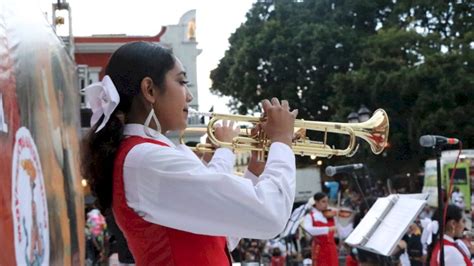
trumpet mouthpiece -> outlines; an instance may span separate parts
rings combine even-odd
[[[193,108],[189,107],[188,110],[189,115],[198,116],[202,116],[211,117],[212,115],[213,114],[209,112],[205,112],[199,111]]]

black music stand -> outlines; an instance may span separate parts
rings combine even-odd
[[[437,178],[437,182],[438,204],[438,220],[439,218],[438,224],[439,222],[438,238],[440,245],[440,266],[444,266],[445,265],[444,256],[444,245],[443,240],[444,230],[443,203],[443,196],[441,182],[441,150],[442,152],[441,146],[434,146],[433,148],[435,152],[436,158]]]

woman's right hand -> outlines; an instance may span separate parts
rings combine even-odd
[[[214,132],[215,136],[219,141],[232,143],[232,140],[239,135],[240,131],[239,127],[234,126],[234,121],[231,121],[223,120],[221,126],[220,124],[216,124],[214,128]]]
[[[281,104],[277,98],[272,98],[271,101],[267,100],[263,100],[262,104],[265,116],[266,116],[266,121],[262,123],[263,130],[269,139],[273,142],[281,142],[291,146],[293,138],[294,126],[294,122],[299,110],[296,109],[290,112],[288,101],[282,100]]]

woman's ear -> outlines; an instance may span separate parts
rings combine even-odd
[[[153,83],[154,84],[152,79],[148,77],[144,77],[146,78],[143,78],[140,84],[140,89],[142,93],[142,94],[147,101],[153,104],[155,101],[155,93],[156,93],[153,87]]]

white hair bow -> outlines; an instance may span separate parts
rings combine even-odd
[[[437,233],[439,229],[439,226],[437,221],[436,220],[432,221],[428,218],[424,218],[426,219],[421,220],[421,224],[423,228],[422,236],[421,237],[421,241],[422,243],[426,243],[428,245],[432,243],[432,235]]]
[[[85,88],[84,89],[86,95],[86,99],[91,107],[93,113],[90,122],[91,126],[93,126],[98,122],[102,115],[104,115],[104,118],[102,122],[95,132],[97,133],[99,131],[105,126],[109,119],[111,115],[120,102],[120,98],[116,88],[111,79],[108,75],[105,75],[101,82],[97,82],[90,85]]]

